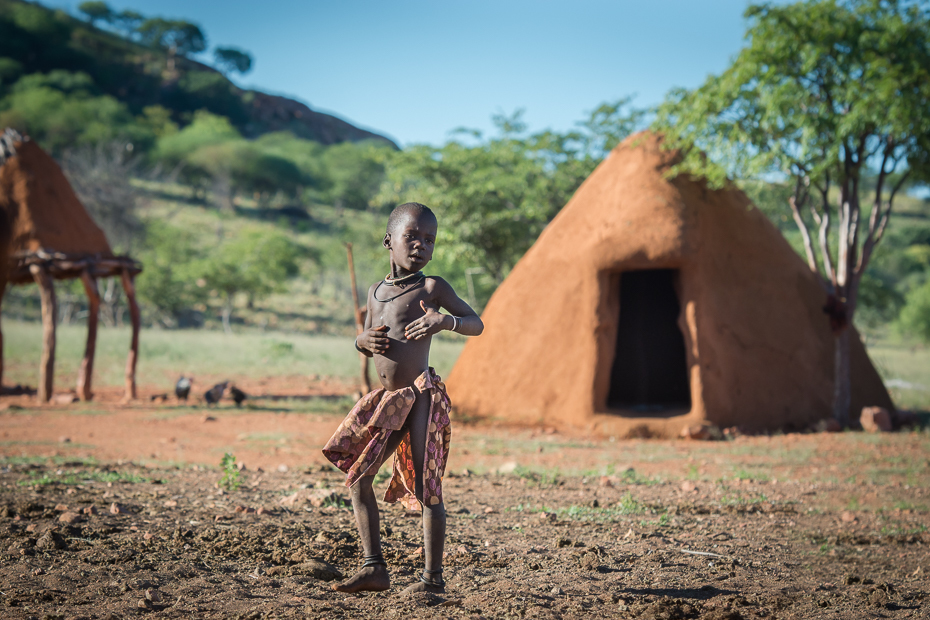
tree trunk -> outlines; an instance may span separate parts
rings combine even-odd
[[[3,353],[3,340],[2,327],[0,327],[0,394],[3,394],[3,374],[4,370]],[[0,274],[0,309],[2,309],[2,303],[6,287],[6,282],[3,276]],[[0,259],[4,259],[1,253],[0,255]],[[2,318],[2,313],[0,313],[0,318]]]
[[[128,354],[125,372],[125,390],[124,401],[132,400],[137,398],[136,374],[139,347],[140,317],[139,307],[135,299],[134,278],[125,268],[121,274],[122,285],[126,294],[132,329],[132,334],[129,354]]]
[[[232,296],[227,294],[227,298],[222,310],[222,321],[224,332],[228,335],[232,334],[230,322],[230,318],[232,309]]]
[[[84,401],[92,400],[92,379],[100,302],[100,297],[96,279],[85,269],[81,275],[83,285],[88,298],[87,336],[85,352],[78,374],[77,385],[77,392],[80,399]]]
[[[833,416],[844,429],[850,425],[851,390],[850,335],[850,330],[848,326],[835,333],[834,395],[833,400]]]
[[[41,301],[41,311],[43,327],[43,346],[40,367],[40,373],[37,397],[40,402],[49,402],[53,393],[56,338],[57,307],[53,282],[44,266],[35,264],[30,266],[30,270],[39,288]]]

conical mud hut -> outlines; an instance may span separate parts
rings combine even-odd
[[[736,189],[714,191],[687,177],[666,178],[674,154],[662,150],[657,136],[641,133],[626,140],[593,172],[494,294],[483,315],[485,334],[467,343],[447,383],[457,412],[470,417],[589,428],[602,434],[621,436],[676,436],[684,427],[707,422],[723,428],[736,425],[749,430],[802,429],[832,413],[834,338],[823,310],[824,292],[820,283],[775,227]],[[852,351],[853,407],[893,405],[857,334]]]
[[[75,278],[82,280],[89,302],[87,345],[77,379],[77,393],[83,401],[92,398],[92,375],[100,298],[97,283],[97,278],[117,276],[121,278],[128,302],[132,327],[132,336],[125,377],[127,399],[136,397],[135,373],[138,350],[140,319],[134,288],[134,278],[141,270],[141,265],[129,257],[114,255],[102,230],[96,225],[79,200],[56,162],[36,144],[8,128],[0,137],[0,286],[0,305],[7,284],[38,283],[42,306],[43,346],[37,395],[40,401],[49,401],[53,393],[57,311],[53,280]],[[3,376],[2,335],[0,331],[0,385]]]

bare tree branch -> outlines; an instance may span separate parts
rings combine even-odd
[[[818,188],[821,194],[821,200],[823,215],[818,219],[819,229],[818,243],[820,247],[824,269],[826,276],[835,291],[837,285],[836,276],[836,271],[833,264],[829,246],[829,237],[831,212],[829,199],[830,179],[829,172],[825,176],[825,182],[823,188]]]
[[[794,193],[789,199],[789,203],[791,207],[794,220],[802,236],[809,267],[813,273],[820,275],[816,261],[810,234],[806,223],[801,215],[800,210],[809,198],[809,192],[804,185],[804,178],[801,174],[796,177],[796,183]]]

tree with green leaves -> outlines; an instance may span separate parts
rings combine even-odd
[[[170,20],[162,18],[151,18],[144,21],[138,26],[137,31],[143,43],[168,50],[171,55],[177,54],[184,56],[204,51],[207,47],[206,42],[206,37],[200,27],[195,24],[181,20]]]
[[[127,9],[115,14],[110,21],[117,31],[127,38],[131,38],[137,34],[138,27],[145,21],[145,17],[140,13]]]
[[[201,245],[195,233],[189,229],[174,227],[157,218],[153,218],[147,223],[143,246],[136,254],[146,267],[146,277],[137,279],[136,289],[145,314],[166,327],[186,327],[194,306],[207,300],[206,282],[202,278]]]
[[[233,72],[237,72],[241,74],[247,73],[251,70],[253,59],[249,53],[239,49],[230,47],[218,47],[214,49],[214,62],[218,69],[227,75]]]
[[[562,133],[548,131],[528,135],[521,111],[492,117],[499,135],[486,139],[479,131],[460,129],[455,138],[442,146],[416,145],[388,157],[386,178],[377,200],[384,204],[419,200],[437,211],[441,223],[437,245],[437,258],[485,271],[496,283],[500,283],[546,225],[566,203],[581,183],[614,146],[639,126],[644,112],[629,107],[629,98],[614,103],[601,105],[577,131]]]
[[[101,21],[109,24],[115,16],[114,11],[108,6],[106,2],[96,0],[82,2],[78,7],[78,11],[85,15],[88,22],[92,25],[96,25],[96,21]]]
[[[74,73],[62,70],[55,70],[46,74],[34,73],[22,76],[10,87],[0,92],[0,127],[12,126],[27,132],[45,148],[58,155],[68,148],[112,142],[119,140],[145,148],[155,140],[151,128],[141,119],[133,117],[127,105],[111,96],[99,94],[93,81],[86,73]]]
[[[749,21],[748,42],[727,70],[692,91],[675,90],[660,108],[657,121],[669,147],[682,149],[683,159],[674,171],[704,176],[712,186],[723,186],[730,178],[785,178],[792,189],[787,205],[802,237],[806,262],[824,283],[827,316],[835,336],[835,375],[833,415],[844,427],[850,423],[850,326],[857,307],[860,284],[874,252],[888,226],[896,196],[908,178],[927,176],[930,153],[930,17],[926,3],[895,0],[811,0],[787,5],[763,4],[749,6],[745,14]],[[867,175],[875,175],[875,184],[862,182]]]
[[[236,295],[242,293],[254,300],[284,289],[286,279],[297,274],[299,270],[299,247],[286,236],[275,232],[248,231],[232,239],[225,240],[202,260],[198,268],[208,288],[223,297],[222,321],[226,334],[231,333],[230,321]]]

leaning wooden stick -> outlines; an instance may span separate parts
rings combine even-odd
[[[366,309],[360,307],[354,265],[352,249],[352,243],[345,243],[347,252],[351,283],[356,327],[356,334],[360,335],[364,330],[365,317]],[[368,394],[371,390],[371,384],[369,376],[369,358],[363,354],[359,353],[360,360],[361,380],[361,384],[362,394]]]

